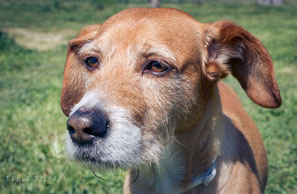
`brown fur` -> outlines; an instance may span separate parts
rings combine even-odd
[[[176,148],[185,162],[185,173],[183,177],[179,176],[181,187],[186,187],[192,177],[200,175],[210,166],[213,158],[217,157],[216,165],[218,172],[214,180],[207,186],[201,185],[187,192],[190,193],[260,193],[264,191],[267,178],[267,158],[260,134],[254,123],[244,110],[238,98],[232,89],[219,80],[231,73],[239,82],[250,98],[260,106],[272,108],[280,106],[281,100],[277,84],[274,75],[272,61],[267,51],[258,39],[242,28],[232,23],[227,21],[210,24],[203,24],[198,22],[188,14],[177,10],[164,8],[152,9],[137,8],[125,10],[111,17],[103,25],[94,25],[84,28],[79,36],[70,42],[66,61],[61,102],[62,110],[68,116],[72,107],[77,104],[87,91],[97,89],[108,96],[100,98],[108,105],[113,104],[123,107],[131,112],[133,123],[142,128],[142,135],[145,142],[143,146],[144,155],[153,146],[161,147],[168,139],[173,138],[177,141]],[[158,193],[155,189],[156,184],[147,184],[144,172],[140,167],[140,178],[130,185],[137,173],[133,167],[125,180],[124,193]],[[162,78],[147,74],[141,76],[142,66],[148,59],[157,59],[167,61],[175,68]],[[87,71],[82,62],[85,56],[98,56],[102,65],[94,72]],[[155,162],[147,155],[146,162],[151,164]],[[95,47],[83,48],[89,43],[93,43]],[[171,125],[175,130],[170,132]]]

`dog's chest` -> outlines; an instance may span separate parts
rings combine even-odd
[[[181,187],[182,181],[185,175],[185,163],[183,157],[178,152],[174,152],[170,149],[166,149],[161,155],[160,160],[158,164],[153,164],[149,166],[141,167],[139,175],[139,180],[137,180],[138,184],[141,184],[153,192],[158,193],[175,193]]]

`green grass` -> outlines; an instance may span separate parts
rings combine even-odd
[[[102,22],[111,15],[125,8],[137,6],[133,4],[106,5],[102,11],[100,5],[94,6],[91,1],[69,2],[28,0],[30,1],[0,1],[0,128],[0,193],[55,193],[59,192],[76,193],[122,193],[123,171],[103,172],[95,173],[106,180],[99,180],[88,170],[73,162],[69,162],[64,146],[66,131],[65,127],[67,118],[61,112],[59,103],[66,52],[66,45],[58,46],[51,50],[41,51],[26,48],[16,43],[14,37],[3,32],[13,28],[22,28],[39,32],[47,32],[56,33],[60,30],[69,30],[77,33],[80,28],[88,24]],[[186,4],[182,5],[172,4],[165,4],[168,6],[178,8],[188,12],[202,22],[212,22],[220,20],[231,20],[244,27],[261,39],[269,51],[275,63],[276,77],[282,94],[283,104],[280,109],[270,110],[259,107],[251,102],[234,79],[230,77],[226,80],[238,93],[247,111],[253,118],[257,124],[263,137],[269,160],[269,179],[265,193],[297,193],[297,187],[297,118],[297,14],[295,6],[287,6],[276,8],[268,8],[255,5],[234,5],[210,4],[196,5]]]

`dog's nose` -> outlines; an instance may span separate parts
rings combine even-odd
[[[109,127],[109,122],[105,115],[99,110],[88,110],[82,109],[84,110],[78,110],[72,114],[69,118],[67,122],[67,128],[71,137],[73,141],[79,144],[87,144],[92,142],[95,137],[100,137],[100,138],[104,137]]]

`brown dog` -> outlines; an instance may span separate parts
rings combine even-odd
[[[123,11],[111,17],[103,25],[94,25],[83,28],[79,36],[70,41],[64,75],[61,104],[63,112],[68,116],[68,134],[67,148],[69,153],[73,158],[84,161],[92,167],[105,166],[131,168],[126,178],[124,188],[124,193],[260,193],[264,191],[267,178],[267,158],[260,134],[252,120],[243,109],[240,101],[233,90],[218,80],[230,74],[237,79],[251,100],[262,107],[275,108],[281,105],[280,93],[274,76],[273,63],[267,51],[258,39],[242,28],[230,22],[200,23],[189,15],[179,10],[164,8],[151,9],[143,8],[136,8]]]

